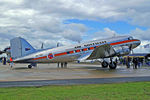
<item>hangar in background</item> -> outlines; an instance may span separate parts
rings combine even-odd
[[[132,58],[137,57],[146,59],[150,59],[150,53],[133,53],[135,54],[130,54],[123,57],[131,57]]]

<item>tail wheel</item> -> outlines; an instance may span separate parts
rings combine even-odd
[[[112,69],[116,69],[117,65],[117,63],[113,62],[112,62],[109,64],[109,68]]]
[[[32,67],[32,65],[28,65],[28,68],[31,69]]]
[[[108,67],[108,63],[105,61],[103,61],[102,64],[102,68],[107,68]]]

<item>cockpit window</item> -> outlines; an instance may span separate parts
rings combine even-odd
[[[129,36],[128,40],[132,40],[134,38],[130,37]]]

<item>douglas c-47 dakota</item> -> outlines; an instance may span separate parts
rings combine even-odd
[[[20,37],[17,37],[11,40],[10,41],[10,45],[11,51],[10,49],[11,55],[11,57],[15,63],[30,63],[30,65],[28,65],[28,68],[32,68],[32,66],[36,66],[38,62],[39,63],[61,63],[61,66],[67,66],[67,62],[71,62],[76,61],[80,62],[81,61],[88,60],[99,59],[110,58],[110,61],[108,62],[104,60],[101,62],[103,68],[105,68],[109,66],[110,69],[114,69],[118,66],[117,65],[112,59],[116,56],[122,56],[127,55],[135,48],[141,43],[140,40],[134,38],[130,36],[118,36],[110,38],[109,38],[91,41],[83,43],[80,43],[75,45],[63,46],[50,49],[46,49],[38,50],[34,49],[26,40]]]

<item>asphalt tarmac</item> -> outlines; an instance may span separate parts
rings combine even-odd
[[[118,83],[129,82],[133,82],[150,81],[150,77],[148,76],[144,76],[142,77],[122,77],[118,78],[120,77],[116,78],[99,78],[83,79],[72,79],[56,80],[45,80],[29,81],[20,81],[4,82],[0,82],[0,87],[30,87],[34,86],[38,87],[41,86],[56,85],[77,85],[81,84],[79,85],[84,84],[99,84]]]
[[[100,65],[96,64],[68,64],[68,68],[57,68],[57,65],[55,64],[39,64],[38,67],[30,69],[27,68],[27,64],[17,64],[12,68],[11,69],[9,65],[0,65],[0,87],[16,87],[35,86],[55,85],[69,85],[88,84],[92,84],[111,83],[130,82],[149,81],[150,81],[150,67],[148,67],[144,66],[138,69],[129,68],[128,70],[125,66],[118,66],[116,70],[111,70],[108,68],[101,68]]]

